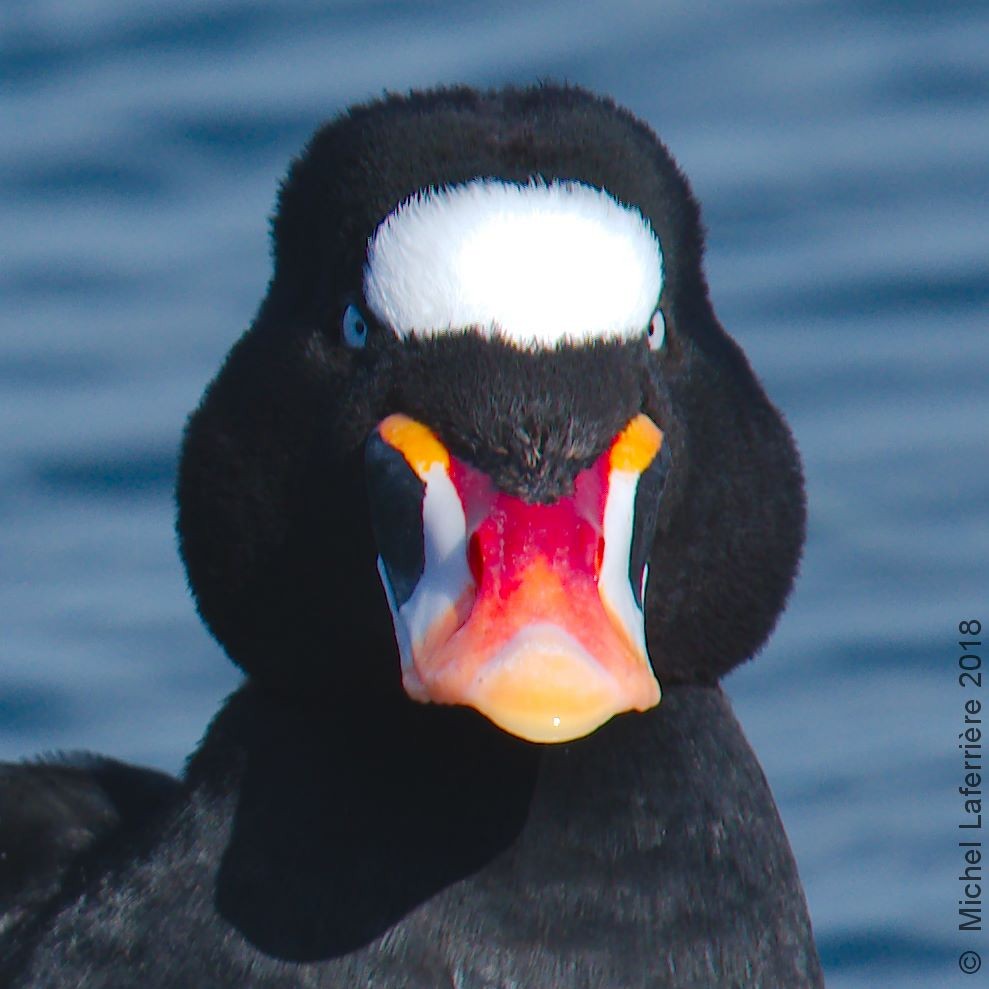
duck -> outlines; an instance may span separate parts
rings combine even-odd
[[[723,677],[762,648],[793,589],[807,513],[800,460],[789,428],[714,311],[705,275],[700,209],[680,168],[649,126],[608,98],[568,84],[479,90],[461,86],[391,94],[351,108],[320,128],[288,171],[272,222],[273,276],[251,326],[234,345],[186,426],[176,488],[178,542],[199,616],[246,678],[214,718],[179,780],[133,777],[134,811],[64,853],[43,884],[14,886],[16,922],[0,933],[0,980],[13,987],[541,987],[819,987],[824,985],[803,888],[769,785],[720,685]],[[76,813],[63,802],[47,819],[46,841],[64,848]],[[98,787],[102,762],[75,765],[74,786]],[[0,844],[12,846],[10,819],[0,823]]]

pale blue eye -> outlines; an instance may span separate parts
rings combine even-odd
[[[650,349],[655,351],[661,349],[665,341],[666,328],[665,323],[665,318],[662,310],[657,309],[650,322],[648,333],[648,340]]]
[[[355,304],[349,304],[344,311],[342,319],[342,339],[346,346],[357,349],[365,346],[368,336],[368,324],[363,314]]]

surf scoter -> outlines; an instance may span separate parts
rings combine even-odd
[[[187,426],[178,482],[178,539],[201,617],[247,678],[218,714],[177,784],[135,776],[138,812],[114,816],[114,801],[96,794],[106,825],[69,848],[64,834],[78,822],[65,800],[45,821],[48,844],[27,861],[55,861],[41,885],[18,882],[2,947],[1,979],[13,987],[629,987],[817,987],[823,984],[799,877],[769,789],[718,682],[766,641],[792,585],[805,530],[800,462],[787,427],[714,314],[704,277],[699,209],[673,159],[648,127],[609,101],[572,87],[545,86],[484,92],[459,87],[388,97],[350,110],[318,131],[284,181],[273,226],[274,274],[253,325],[234,347]],[[15,801],[0,836],[9,855],[25,848]],[[72,786],[99,790],[99,764],[75,766]]]

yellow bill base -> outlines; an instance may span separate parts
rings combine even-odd
[[[659,704],[660,686],[645,661],[619,675],[606,669],[563,629],[549,624],[528,627],[521,631],[479,670],[460,698],[442,697],[446,703],[461,703],[475,708],[504,730],[529,741],[541,743],[567,742],[590,734],[616,714],[631,710],[645,710]]]

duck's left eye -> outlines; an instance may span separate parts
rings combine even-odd
[[[664,346],[666,333],[665,317],[661,309],[657,309],[651,319],[648,331],[648,340],[650,349],[654,351],[660,350]]]
[[[353,349],[363,348],[366,344],[369,332],[368,323],[360,309],[355,304],[349,304],[344,311],[341,326],[342,338],[345,345]]]

